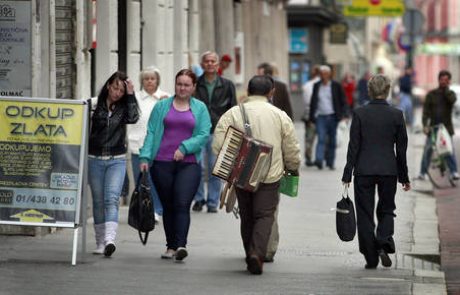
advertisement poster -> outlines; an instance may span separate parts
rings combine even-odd
[[[2,1],[0,3],[0,96],[9,96],[22,97],[31,95],[32,74],[31,67],[31,1]]]
[[[86,105],[82,102],[67,100],[49,100],[0,98],[0,223],[30,225],[46,225],[58,227],[73,227],[77,222],[81,196],[84,150],[87,121],[86,116],[87,110]]]

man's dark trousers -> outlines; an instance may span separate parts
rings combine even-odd
[[[241,220],[241,234],[246,254],[246,256],[253,255],[257,255],[262,262],[266,255],[268,243],[274,219],[274,214],[279,201],[279,182],[267,184],[261,184],[256,192],[250,192],[238,189],[236,190]]]
[[[354,176],[354,186],[357,220],[358,235],[360,252],[365,256],[366,262],[370,265],[377,265],[378,261],[378,255],[377,251],[381,249],[388,253],[395,253],[395,246],[393,238],[394,230],[394,210],[396,209],[395,202],[395,196],[397,185],[397,176]],[[378,224],[377,225],[377,231],[375,232],[374,212],[375,204],[375,190],[377,186],[378,200],[376,212]]]

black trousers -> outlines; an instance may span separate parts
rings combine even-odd
[[[354,183],[355,201],[356,209],[359,246],[360,252],[365,256],[366,262],[370,265],[376,265],[378,262],[378,256],[377,251],[381,249],[389,253],[395,253],[395,246],[393,238],[394,230],[394,210],[396,209],[395,202],[395,196],[397,185],[397,176],[354,176]],[[377,231],[374,219],[375,197],[377,187],[378,199],[376,211],[377,221]]]

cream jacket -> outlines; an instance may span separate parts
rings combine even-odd
[[[280,180],[285,170],[296,171],[299,169],[301,159],[299,143],[296,137],[293,123],[286,113],[269,103],[267,98],[262,96],[249,96],[244,105],[249,122],[251,126],[252,134],[254,138],[273,145],[272,160],[270,170],[264,183],[273,183]],[[228,126],[232,126],[242,131],[244,130],[242,117],[239,106],[234,106],[221,117],[214,132],[214,137],[212,146],[214,154],[218,154],[223,144],[223,143]]]

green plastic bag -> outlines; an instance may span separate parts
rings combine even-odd
[[[290,197],[297,197],[298,193],[298,191],[299,177],[297,173],[287,172],[286,172],[281,179],[280,182],[279,192]]]

